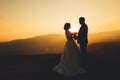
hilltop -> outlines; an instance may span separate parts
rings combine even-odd
[[[0,45],[0,55],[26,55],[43,54],[52,54],[56,53],[58,54],[63,52],[63,50],[66,40],[65,35],[59,34],[48,34],[50,35],[46,35],[38,36],[26,39],[20,39],[7,42],[1,42]],[[113,31],[103,32],[91,34],[89,34],[89,38],[88,53],[94,53],[97,49],[100,53],[100,51],[105,51],[104,49],[108,50],[109,52],[109,48],[113,50],[111,51],[114,51],[119,48],[120,42],[120,32],[119,30],[117,31]]]

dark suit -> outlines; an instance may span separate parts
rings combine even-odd
[[[88,42],[87,33],[88,35],[88,28],[86,24],[84,24],[86,23],[82,24],[79,30],[78,35],[78,41],[79,45],[81,43],[87,44]]]
[[[80,30],[79,30],[77,39],[81,49],[83,60],[83,61],[86,65],[87,55],[87,49],[88,37],[87,39],[88,32],[88,28],[86,24],[84,23],[82,24],[81,25]]]

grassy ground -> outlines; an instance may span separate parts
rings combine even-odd
[[[120,72],[120,55],[116,55],[102,56],[89,55],[89,61],[88,74],[81,74],[77,76],[73,77],[67,77],[60,75],[55,72],[52,71],[52,69],[55,65],[59,63],[60,57],[60,55],[59,54],[55,55],[40,55],[22,56],[0,56],[0,80],[120,80],[120,76],[119,78]]]

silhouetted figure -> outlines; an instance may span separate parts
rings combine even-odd
[[[67,41],[66,40],[66,45],[65,43],[63,54],[62,52],[60,63],[56,66],[55,66],[53,70],[56,71],[61,74],[67,76],[74,76],[80,74],[86,73],[86,70],[81,67],[80,62],[80,52],[78,47],[73,39],[74,37],[73,36],[77,34],[75,33],[71,33],[69,30],[71,26],[70,23],[66,23],[64,26],[65,33]]]
[[[80,46],[80,48],[82,53],[83,63],[83,64],[86,68],[88,65],[87,61],[88,63],[87,58],[87,49],[88,37],[87,39],[88,31],[88,27],[85,23],[85,18],[84,17],[80,17],[79,20],[79,22],[81,26],[79,30],[77,40]]]

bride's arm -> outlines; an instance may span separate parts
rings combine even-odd
[[[73,38],[77,36],[75,35],[79,34],[76,32],[75,32],[71,33],[71,34]]]
[[[76,37],[77,33],[78,32],[73,32],[73,33],[69,31],[66,31],[67,40],[68,39],[72,39],[72,38],[76,39],[77,35]]]
[[[79,33],[76,32],[71,32],[69,31],[71,35],[75,35]]]
[[[70,33],[73,35],[79,34],[76,32],[72,32],[74,33]]]

